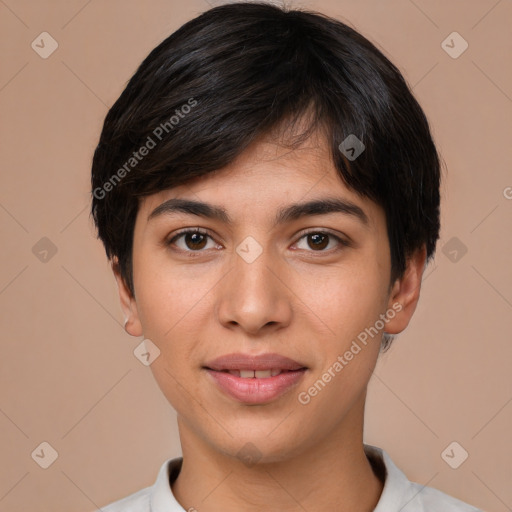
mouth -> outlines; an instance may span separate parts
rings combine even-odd
[[[217,358],[203,366],[219,390],[229,397],[245,404],[260,405],[271,402],[287,393],[301,381],[308,367],[296,361],[278,354],[267,353],[255,356],[243,354],[230,354]]]

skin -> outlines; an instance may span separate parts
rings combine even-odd
[[[391,259],[384,212],[380,206],[348,189],[340,179],[330,157],[326,142],[317,134],[296,150],[285,149],[269,137],[256,140],[233,164],[194,182],[149,196],[141,202],[134,230],[133,267],[135,298],[131,295],[113,263],[128,334],[149,338],[161,351],[150,367],[161,390],[177,412],[184,463],[171,491],[186,511],[192,507],[202,512],[225,511],[371,511],[377,505],[383,486],[363,452],[363,419],[367,386],[378,358],[381,331],[305,406],[298,401],[299,392],[308,390],[351,344],[355,337],[398,302],[403,309],[387,322],[384,331],[394,335],[406,329],[418,302],[426,255],[424,246],[410,257],[404,276],[390,283]],[[202,367],[213,358],[234,352],[257,354],[276,351],[309,367],[299,385],[277,399],[262,405],[240,403],[222,393]],[[348,199],[362,208],[370,220],[367,226],[352,216],[341,213],[311,215],[273,227],[275,212],[288,204],[332,196]],[[179,197],[207,202],[224,208],[233,219],[232,227],[218,220],[178,212],[146,220],[151,212],[167,199]],[[234,250],[249,235],[261,245],[262,255],[249,264]],[[203,228],[211,237],[197,239],[183,236],[171,245],[165,245],[181,228]],[[261,458],[249,467],[236,454],[248,443],[254,444]],[[313,243],[311,234],[329,232],[351,242],[346,247],[330,236],[319,247]]]

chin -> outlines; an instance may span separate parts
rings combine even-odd
[[[248,433],[246,428],[243,434],[237,435],[236,431],[229,430],[234,437],[224,437],[224,443],[220,444],[215,443],[213,446],[220,452],[229,457],[235,458],[239,460],[249,467],[266,464],[273,464],[289,460],[299,455],[303,448],[302,441],[298,436],[291,434],[289,428],[283,428],[280,436],[277,432],[268,436],[269,429],[265,429],[258,432]]]

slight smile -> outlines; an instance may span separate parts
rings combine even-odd
[[[230,397],[242,403],[260,405],[276,400],[298,384],[303,377],[308,368],[304,365],[279,354],[269,353],[257,355],[258,356],[238,353],[222,356],[208,363],[203,367],[222,391]]]

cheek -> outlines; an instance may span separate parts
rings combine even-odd
[[[137,306],[144,336],[152,341],[160,349],[160,354],[150,367],[166,396],[181,394],[176,391],[177,383],[187,381],[187,386],[190,386],[189,372],[196,369],[192,366],[200,359],[196,356],[200,351],[200,341],[205,339],[204,332],[211,321],[212,299],[211,291],[219,277],[210,271],[192,271],[190,266],[185,265],[171,269],[168,263],[147,257],[136,276]]]
[[[312,278],[305,287],[298,286],[299,291],[298,295],[306,298],[304,301],[328,329],[330,337],[334,336],[337,351],[341,349],[367,327],[373,325],[386,306],[387,300],[383,277],[378,266],[375,262],[366,264],[362,260],[361,264],[333,269],[333,272],[319,282]]]
[[[334,427],[339,418],[344,417],[364,393],[377,361],[380,350],[381,332],[376,333],[372,329],[383,310],[386,302],[376,292],[379,288],[379,282],[368,274],[353,273],[337,279],[330,279],[314,297],[316,311],[319,311],[323,323],[329,326],[329,334],[314,337],[316,347],[314,351],[318,358],[317,364],[306,383],[297,391],[303,393],[300,402],[307,413],[315,417],[324,418],[323,428],[327,430]]]
[[[153,258],[147,257],[139,268],[136,285],[139,317],[143,327],[144,333],[148,338],[152,336],[163,343],[169,343],[177,336],[181,329],[186,329],[189,336],[193,336],[193,330],[199,325],[195,317],[203,315],[208,299],[208,292],[215,286],[215,275],[210,271],[200,271],[192,269],[192,265],[171,266],[165,257]]]
[[[164,280],[158,279],[145,297],[141,295],[141,300],[144,304],[141,314],[141,322],[143,326],[145,336],[150,339],[159,348],[160,353],[150,367],[156,381],[163,394],[176,411],[181,412],[190,409],[193,398],[199,396],[200,392],[196,384],[196,379],[192,377],[197,371],[197,354],[200,347],[200,340],[204,338],[200,332],[200,327],[204,322],[204,305],[200,297],[192,293],[177,293],[175,279],[171,289]]]

